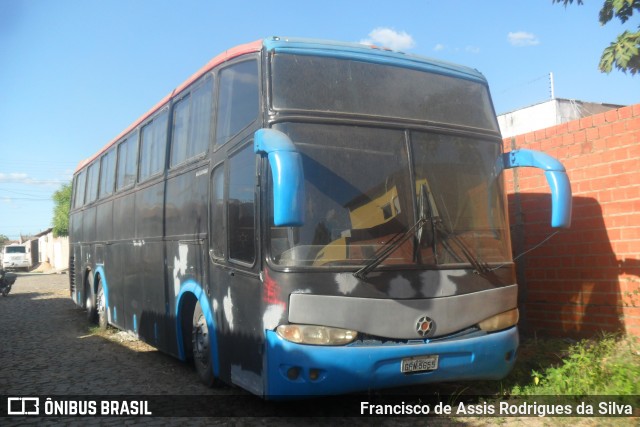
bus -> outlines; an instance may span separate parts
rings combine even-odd
[[[541,168],[550,185],[552,227],[569,227],[571,215],[571,187],[562,163],[543,153],[523,149],[505,153],[486,79],[474,69],[372,46],[335,42],[273,37],[232,48],[213,59],[94,155],[80,164],[74,174],[70,226],[70,294],[92,321],[130,331],[149,344],[194,365],[199,378],[209,386],[220,380],[267,399],[338,394],[456,380],[501,379],[513,368],[518,346],[518,289],[512,256],[503,171],[519,167]]]

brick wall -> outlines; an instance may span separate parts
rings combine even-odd
[[[640,336],[640,103],[503,140],[506,152],[520,147],[539,150],[555,157],[565,165],[572,184],[573,198],[573,220],[571,229],[560,232],[543,245],[521,257],[516,264],[520,286],[521,327],[525,332],[575,336],[589,336],[600,330],[627,332]],[[543,172],[529,167],[506,171],[506,177],[514,257],[535,245],[555,231],[549,226],[550,214],[549,190]]]

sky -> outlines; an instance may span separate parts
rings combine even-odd
[[[498,115],[550,99],[549,72],[553,72],[555,97],[627,105],[640,103],[640,78],[616,71],[603,75],[597,67],[602,50],[625,29],[635,29],[639,16],[624,25],[616,21],[601,27],[597,14],[604,0],[587,1],[585,5],[565,7],[549,0],[437,1],[281,0],[277,2],[193,0],[0,0],[0,233],[14,239],[50,228],[53,215],[52,194],[71,179],[78,162],[92,155],[212,58],[230,47],[270,36],[299,37],[373,44],[477,68],[487,78]]]

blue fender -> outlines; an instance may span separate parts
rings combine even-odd
[[[210,341],[210,354],[214,376],[219,377],[219,368],[216,326],[213,316],[213,312],[207,295],[199,284],[192,280],[189,280],[182,285],[179,293],[176,299],[176,332],[179,358],[182,360],[186,359],[185,351],[183,345],[183,335],[182,326],[180,321],[181,317],[180,311],[182,303],[182,297],[188,293],[193,294],[200,304],[203,314],[206,318]]]
[[[97,283],[97,277],[100,276],[104,294],[107,313],[108,316],[109,310],[109,297],[108,299],[109,292],[109,288],[106,276],[103,265],[97,265],[95,270],[94,277],[94,287]],[[97,294],[97,288],[92,291]]]

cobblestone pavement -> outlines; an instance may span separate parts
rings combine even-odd
[[[131,396],[170,395],[227,396],[213,402],[239,406],[236,413],[258,413],[267,403],[239,389],[230,387],[207,388],[199,383],[191,366],[133,339],[123,332],[103,333],[88,323],[84,312],[69,299],[68,276],[64,274],[48,275],[19,275],[10,295],[5,298],[0,297],[0,396],[29,396],[108,395]],[[158,425],[209,425],[216,424],[247,425],[299,425],[303,419],[294,417],[196,418],[156,418],[152,417],[132,418],[50,418],[17,417],[0,419],[0,425],[112,425],[135,424]],[[347,419],[332,418],[328,419],[304,419],[306,425],[369,425],[371,420],[355,418]],[[422,425],[428,422],[418,418],[376,419],[376,424],[397,425]],[[449,425],[452,420],[429,418],[428,424]]]

